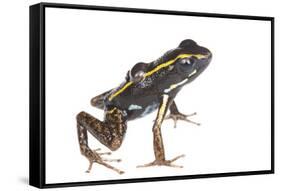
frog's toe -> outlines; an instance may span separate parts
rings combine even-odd
[[[110,159],[102,158],[103,161],[108,162],[121,162],[123,160],[119,159]]]
[[[157,159],[152,162],[142,165],[138,165],[137,168],[145,167],[158,166],[166,166],[178,168],[183,168],[183,166],[179,165],[172,164],[172,163],[180,158],[185,157],[185,155],[183,154],[181,155],[180,155],[170,160],[157,160]]]
[[[101,156],[102,155],[110,155],[113,153],[111,152],[98,152],[96,151],[101,151],[101,148],[97,148],[99,149],[93,149],[92,151],[97,153],[97,154]]]
[[[109,152],[104,152],[100,153],[97,154],[101,155],[111,155],[113,153]]]
[[[174,128],[176,128],[177,122],[178,120],[182,120],[188,122],[199,126],[201,124],[196,122],[195,122],[187,118],[193,116],[197,114],[195,111],[194,113],[188,114],[188,115],[180,113],[174,113],[176,114],[171,113],[165,117],[165,120],[170,119],[172,119],[174,122]]]

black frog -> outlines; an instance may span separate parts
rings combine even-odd
[[[163,56],[152,62],[148,63],[141,62],[134,65],[128,72],[123,83],[117,87],[91,99],[92,106],[105,110],[103,122],[83,111],[77,115],[77,126],[79,143],[81,153],[89,160],[90,164],[87,172],[90,172],[93,163],[98,163],[107,167],[121,174],[124,172],[108,164],[107,161],[120,161],[120,159],[107,160],[100,157],[104,154],[109,154],[109,152],[105,153],[99,153],[98,150],[91,150],[88,145],[88,137],[87,132],[89,132],[98,140],[112,151],[118,149],[121,145],[127,129],[127,121],[142,117],[158,109],[157,116],[154,122],[153,129],[153,141],[155,160],[152,162],[138,167],[144,167],[158,165],[162,165],[176,167],[182,167],[171,163],[185,155],[178,156],[170,160],[166,160],[161,132],[161,125],[164,119],[173,119],[176,127],[177,120],[184,120],[198,125],[199,124],[188,119],[189,116],[195,115],[195,113],[188,115],[183,114],[178,111],[175,101],[176,96],[183,86],[191,82],[201,74],[206,69],[210,62],[213,54],[207,48],[200,46],[193,40],[188,39],[181,42],[178,47],[167,52]],[[167,110],[170,110],[170,114],[166,116]]]

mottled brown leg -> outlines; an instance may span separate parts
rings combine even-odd
[[[104,100],[105,96],[112,90],[108,90],[110,91],[107,91],[91,99],[91,104],[92,106],[100,109],[104,109]]]
[[[80,112],[77,116],[77,123],[78,137],[80,148],[81,154],[85,156],[89,161],[89,169],[85,172],[90,172],[92,167],[93,163],[98,163],[119,173],[120,174],[124,173],[124,172],[110,165],[105,162],[120,162],[120,159],[108,159],[102,158],[102,155],[111,154],[110,152],[98,153],[99,149],[93,150],[89,148],[88,143],[88,137],[87,133],[88,131],[103,144],[113,151],[120,147],[127,128],[126,122],[123,118],[122,112],[116,108],[111,111],[106,112],[104,122],[100,121],[89,114],[85,112]]]
[[[188,115],[180,113],[178,110],[176,105],[174,101],[173,101],[170,106],[169,111],[170,109],[170,114],[165,117],[165,121],[167,119],[172,119],[174,122],[174,128],[176,128],[176,125],[178,120],[182,120],[199,126],[201,124],[188,119],[188,117],[193,116],[197,114],[196,112],[193,113]]]
[[[162,123],[170,103],[171,103],[172,99],[171,101],[168,95],[164,95],[161,104],[160,102],[160,107],[158,111],[156,120],[154,121],[153,132],[153,141],[155,160],[152,162],[144,165],[140,165],[136,167],[146,167],[158,165],[183,168],[180,166],[172,164],[174,161],[182,157],[184,157],[184,155],[180,155],[170,160],[166,160],[165,158],[165,154],[163,140],[161,132],[161,125]]]

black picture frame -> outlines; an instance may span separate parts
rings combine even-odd
[[[30,6],[30,82],[29,80],[30,88],[30,105],[29,112],[30,118],[29,141],[29,184],[36,187],[41,188],[67,187],[72,186],[98,185],[105,184],[128,183],[154,181],[161,181],[187,179],[221,177],[238,176],[250,175],[269,174],[274,173],[274,17],[253,16],[210,13],[204,13],[166,10],[140,9],[134,8],[112,7],[85,5],[64,4],[50,3],[41,3]],[[45,179],[46,166],[45,165],[45,100],[45,7],[73,9],[90,10],[98,10],[119,12],[148,13],[164,15],[176,15],[189,16],[206,17],[253,20],[266,21],[271,22],[271,105],[271,169],[254,171],[232,172],[208,174],[163,177],[143,178],[112,180],[93,181],[85,182],[69,182],[50,184],[46,184]]]

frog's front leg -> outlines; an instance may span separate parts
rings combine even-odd
[[[122,111],[114,107],[113,109],[105,112],[105,118],[103,122],[97,119],[91,115],[85,112],[80,112],[77,116],[77,125],[78,137],[80,148],[81,154],[85,156],[89,161],[89,167],[87,171],[88,173],[91,170],[93,163],[97,163],[107,167],[119,173],[120,174],[124,173],[124,172],[106,163],[106,161],[110,162],[115,161],[119,162],[119,159],[115,160],[105,159],[100,156],[104,154],[110,154],[108,153],[98,153],[97,150],[92,150],[88,145],[88,137],[87,132],[89,132],[98,140],[112,151],[116,150],[120,147],[127,129],[126,120],[124,119],[124,115]]]
[[[154,120],[153,131],[153,141],[155,160],[152,162],[144,165],[136,166],[139,167],[146,167],[158,165],[162,165],[167,166],[183,168],[180,166],[172,164],[174,161],[182,157],[184,157],[184,155],[180,155],[170,160],[166,160],[165,155],[163,140],[161,132],[161,125],[163,121],[168,108],[169,108],[170,103],[173,101],[169,96],[164,94],[158,110],[157,117],[155,121]]]
[[[198,113],[195,112],[191,114],[185,115],[187,114],[183,114],[179,112],[175,103],[175,101],[173,101],[170,106],[169,109],[170,110],[170,114],[165,117],[165,121],[167,119],[172,119],[174,122],[174,128],[176,128],[177,121],[180,120],[186,121],[199,126],[201,124],[196,122],[195,122],[187,118],[195,115]]]

